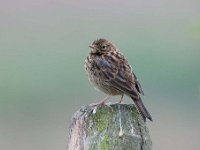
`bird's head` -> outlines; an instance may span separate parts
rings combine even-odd
[[[98,39],[96,40],[92,43],[93,44],[88,47],[92,48],[91,54],[101,54],[106,53],[111,51],[115,51],[116,49],[113,44],[109,41],[105,39]]]

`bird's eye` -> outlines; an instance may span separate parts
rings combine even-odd
[[[103,44],[102,49],[105,49],[107,47],[104,45]]]

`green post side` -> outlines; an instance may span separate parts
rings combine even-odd
[[[94,111],[94,108],[89,106],[84,106],[73,115],[69,131],[68,144],[68,150],[152,150],[152,144],[147,126],[138,113],[134,105],[122,104],[115,104],[111,105],[113,112],[109,107],[103,106],[100,107]]]

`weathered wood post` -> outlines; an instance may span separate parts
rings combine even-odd
[[[68,141],[67,148],[69,150],[152,150],[152,144],[148,130],[146,124],[138,113],[134,105],[122,104],[114,104],[110,106],[113,108],[113,112],[110,108],[103,106],[99,107],[96,111],[92,111],[94,107],[86,106],[77,111],[72,118],[71,125],[69,131]]]

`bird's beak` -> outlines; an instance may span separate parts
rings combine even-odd
[[[90,48],[94,49],[96,47],[93,45],[89,45]]]

